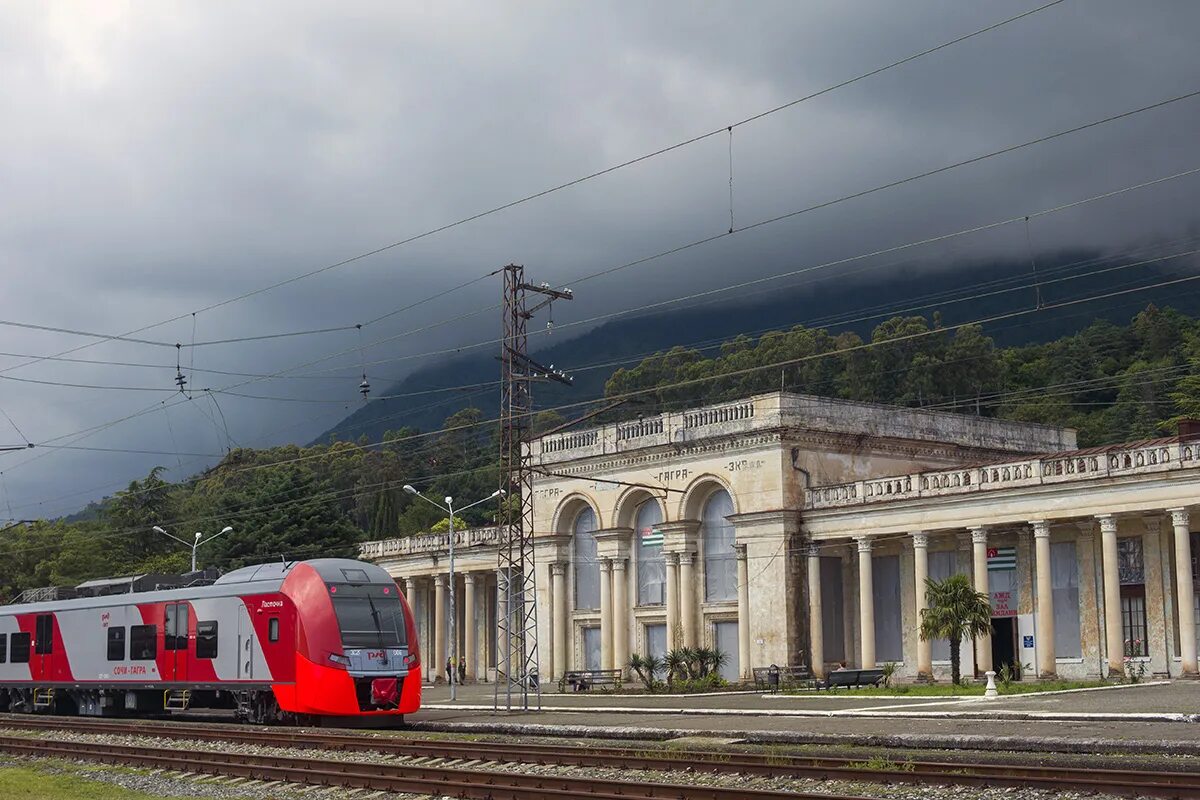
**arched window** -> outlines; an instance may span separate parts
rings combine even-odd
[[[662,536],[657,527],[662,521],[661,507],[656,500],[646,500],[637,510],[635,521],[635,535],[637,543],[637,605],[662,605],[664,601],[665,567],[662,543]]]
[[[600,583],[599,560],[597,554],[597,543],[594,533],[597,528],[595,512],[589,507],[585,507],[576,518],[573,530],[574,552],[574,585],[576,609],[598,609],[600,605]]]
[[[728,493],[722,489],[714,493],[704,505],[701,529],[704,552],[705,586],[705,600],[710,601],[726,601],[735,600],[737,596],[736,571],[736,555],[734,549],[734,526],[725,519],[734,513],[733,503]]]

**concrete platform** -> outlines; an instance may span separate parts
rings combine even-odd
[[[660,739],[689,735],[732,737],[749,741],[827,744],[871,744],[907,747],[965,747],[988,749],[1075,752],[1172,752],[1200,756],[1200,683],[1180,682],[1171,684],[1148,684],[1044,695],[1013,695],[994,700],[967,698],[864,697],[851,694],[775,696],[753,693],[691,696],[575,694],[544,694],[541,713],[492,713],[492,686],[460,686],[458,702],[450,704],[445,686],[426,690],[424,710],[407,718],[417,727],[430,729],[559,736]]]

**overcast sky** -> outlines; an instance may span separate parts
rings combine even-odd
[[[155,2],[5,3],[0,16],[0,320],[117,334],[180,315],[185,319],[138,334],[165,344],[192,342],[194,310],[372,249],[733,122],[1041,4],[1035,2],[759,2],[440,3]],[[555,283],[727,230],[732,143],[735,220],[740,226],[1200,88],[1199,5],[1191,0],[1070,0],[1031,17],[742,127],[574,188],[195,317],[195,341],[361,323],[515,260],[534,278]],[[256,381],[236,391],[346,403],[279,403],[220,395],[220,409],[202,398],[171,408],[175,349],[109,340],[69,357],[161,366],[114,366],[0,356],[0,406],[21,433],[0,417],[0,444],[43,443],[158,405],[160,409],[80,439],[78,446],[214,454],[225,446],[221,412],[234,442],[249,446],[308,440],[355,407],[361,360],[403,359],[369,368],[376,391],[424,361],[411,355],[494,337],[500,325],[494,310],[406,337],[399,335],[498,302],[495,278],[363,328],[361,342],[397,337],[360,355],[355,332],[182,350],[191,388],[219,388],[249,379],[195,369],[268,374],[340,353],[285,380]],[[577,301],[555,308],[558,324],[1027,213],[1198,166],[1200,99],[1188,101],[757,230],[577,286]],[[175,479],[213,461],[204,457],[39,450],[1,454],[0,519],[68,512],[163,463]],[[1197,176],[1035,220],[1029,231],[1039,251],[1079,245],[1120,252],[1197,233]],[[933,271],[1026,251],[1024,228],[1010,227],[909,254]],[[52,355],[95,339],[0,326],[0,353]],[[17,379],[161,390],[91,389],[22,382]],[[890,261],[846,280],[879,280]]]

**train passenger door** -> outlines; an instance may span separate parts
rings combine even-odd
[[[32,652],[30,661],[31,675],[34,681],[50,681],[55,677],[51,674],[53,653],[53,614],[40,614],[35,617],[35,628]]]
[[[164,648],[168,656],[167,661],[172,674],[162,676],[163,680],[180,682],[187,681],[187,671],[189,639],[189,605],[185,602],[167,604],[165,608],[164,627]]]
[[[252,622],[245,605],[239,605],[238,620],[238,648],[237,655],[238,661],[237,678],[241,680],[248,680],[253,679],[254,649],[254,642],[255,634]]]

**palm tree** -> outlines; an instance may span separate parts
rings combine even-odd
[[[657,686],[656,674],[662,671],[663,667],[662,660],[652,655],[643,658],[640,654],[635,653],[630,656],[629,666],[641,680],[648,691],[653,692]]]
[[[921,610],[920,638],[924,640],[943,639],[949,640],[953,684],[961,683],[960,656],[960,644],[965,638],[988,635],[991,631],[991,610],[988,596],[981,592],[976,592],[965,575],[957,574],[940,581],[926,579],[926,597],[928,607]]]
[[[663,658],[663,665],[666,671],[668,692],[673,686],[673,682],[676,677],[681,677],[685,679],[688,677],[688,659],[682,648],[678,648],[668,651]]]

